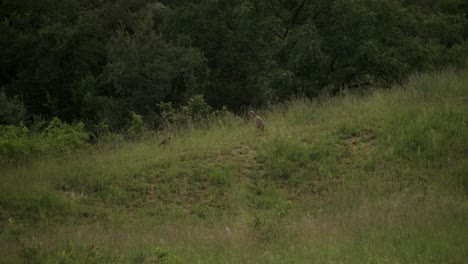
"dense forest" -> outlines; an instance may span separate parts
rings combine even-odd
[[[468,263],[468,0],[0,0],[0,263],[76,264],[127,263],[226,263],[305,263],[414,263],[419,264]]]
[[[468,4],[463,0],[261,0],[204,1],[194,0],[98,0],[2,0],[0,4],[0,125],[30,125],[54,119],[70,123],[82,122],[86,130],[97,136],[103,127],[114,132],[128,131],[135,119],[142,118],[148,128],[158,128],[163,121],[163,108],[183,106],[195,95],[214,109],[225,107],[234,112],[250,107],[263,107],[297,96],[315,97],[321,94],[335,94],[342,89],[364,89],[370,86],[388,87],[392,84],[402,82],[410,74],[417,71],[428,71],[447,66],[464,64],[468,56]]]

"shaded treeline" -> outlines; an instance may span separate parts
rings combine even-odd
[[[464,64],[468,55],[468,8],[464,0],[405,1],[343,0],[237,0],[228,1],[208,0],[160,0],[98,0],[5,0],[0,2],[0,85],[2,89],[0,111],[0,124],[17,124],[21,121],[30,123],[34,115],[49,119],[56,117],[68,122],[79,120],[87,124],[88,129],[105,125],[115,131],[129,128],[132,112],[142,115],[148,124],[155,127],[161,124],[160,102],[185,103],[193,94],[203,94],[209,105],[219,109],[224,105],[235,111],[251,105],[263,106],[286,99],[293,95],[316,97],[322,92],[333,93],[344,87],[357,90],[370,85],[386,86],[402,81],[412,72],[430,70],[448,65]]]

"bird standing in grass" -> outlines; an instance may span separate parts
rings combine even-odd
[[[264,120],[260,117],[257,115],[256,115],[254,111],[251,111],[249,112],[252,117],[254,120],[257,128],[263,130],[264,128]]]
[[[226,236],[229,238],[230,237],[232,233],[231,229],[227,226],[225,224],[225,228]]]

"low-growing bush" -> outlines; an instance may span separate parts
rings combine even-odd
[[[213,123],[222,124],[230,123],[234,115],[228,111],[226,106],[219,110],[213,110],[206,102],[203,95],[195,95],[186,102],[188,103],[175,109],[171,103],[163,103],[159,104],[163,122],[163,126],[168,127],[202,127]]]
[[[40,121],[43,124],[40,126],[36,126],[36,129],[30,129],[22,124],[16,125],[0,125],[0,163],[15,162],[20,162],[28,159],[32,157],[47,154],[59,153],[80,148],[86,146],[89,138],[89,133],[86,131],[83,123],[72,124],[68,124],[57,118],[55,118],[48,122]]]
[[[134,140],[139,138],[144,134],[145,130],[145,124],[142,116],[134,112],[131,112],[131,120],[129,126],[129,127],[126,132],[127,138],[132,139]]]
[[[57,118],[53,118],[49,123],[47,127],[40,136],[43,138],[47,145],[48,150],[49,148],[53,152],[61,152],[63,151],[77,149],[85,145],[89,139],[89,135],[85,128],[84,124],[81,122],[72,125],[64,122]]]
[[[12,125],[0,125],[0,162],[5,162],[11,160],[19,160],[30,155],[32,153],[36,152],[40,152],[42,148],[41,144],[37,144],[38,142],[35,143],[32,138],[29,129],[23,125],[16,126]]]

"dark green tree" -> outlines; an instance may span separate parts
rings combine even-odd
[[[174,41],[165,41],[159,33],[155,24],[155,15],[158,19],[158,13],[163,12],[165,8],[162,4],[149,5],[141,12],[139,21],[132,33],[122,27],[113,36],[107,47],[107,62],[102,76],[104,83],[113,89],[113,93],[119,98],[123,99],[123,105],[127,110],[147,115],[153,113],[157,108],[157,104],[163,101],[180,101],[195,88],[198,78],[204,73],[204,59],[199,51],[191,47],[189,42],[181,38]]]

